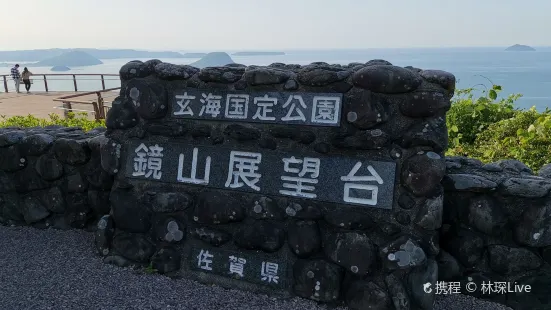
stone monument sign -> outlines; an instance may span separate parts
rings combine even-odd
[[[132,61],[121,68],[122,89],[107,117],[107,141],[102,146],[102,168],[116,176],[110,198],[112,211],[99,222],[96,244],[105,261],[121,265],[144,264],[164,274],[179,273],[186,277],[223,286],[286,296],[295,295],[327,303],[346,302],[353,310],[368,306],[374,309],[431,309],[434,295],[423,292],[423,284],[437,282],[438,231],[442,218],[443,191],[440,184],[445,172],[443,153],[447,146],[445,117],[455,85],[455,77],[443,71],[396,67],[382,60],[342,65],[315,63],[306,66],[275,64],[266,67],[234,65],[201,69],[152,60],[146,62]]]

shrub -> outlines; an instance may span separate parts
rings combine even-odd
[[[66,119],[65,118],[53,113],[49,115],[49,119],[44,119],[36,117],[32,115],[7,117],[4,115],[0,116],[0,127],[21,127],[25,128],[32,127],[43,127],[51,125],[59,125],[67,127],[81,127],[85,132],[98,127],[105,127],[105,121],[90,120],[87,112],[79,112],[77,113],[69,112]]]
[[[551,162],[551,111],[538,112],[535,108],[527,110],[521,110],[514,108],[514,103],[521,95],[514,94],[501,99],[496,98],[501,89],[500,85],[492,85],[492,89],[483,91],[479,98],[474,99],[473,89],[458,90],[452,100],[452,104],[447,116],[447,123],[450,140],[450,145],[446,154],[473,157],[485,162],[491,162],[503,159],[516,159],[524,163],[535,171],[545,164]]]

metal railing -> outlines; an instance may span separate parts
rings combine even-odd
[[[72,104],[83,104],[87,105],[90,104],[93,106],[93,110],[76,110],[79,111],[86,112],[95,114],[95,120],[100,120],[105,119],[106,115],[108,111],[111,107],[110,102],[106,102],[104,97],[102,97],[102,93],[110,92],[121,89],[118,87],[115,88],[105,89],[99,91],[95,91],[76,94],[68,95],[60,97],[53,99],[53,101],[58,102],[63,102],[62,106],[54,107],[59,109],[63,109],[67,117],[67,113],[75,111],[73,108]],[[92,95],[96,94],[98,100],[94,101],[76,100],[76,98],[84,96]]]
[[[47,74],[33,74],[30,79],[34,82],[35,81],[43,81],[45,91],[49,93],[48,81],[52,81],[54,80],[73,81],[74,91],[77,92],[78,88],[77,77],[99,77],[99,79],[95,78],[87,79],[79,79],[82,80],[100,80],[102,85],[101,89],[106,91],[106,80],[120,80],[118,74],[61,74],[49,73]],[[8,84],[8,80],[12,80],[10,73],[5,75],[0,75],[2,77],[4,88],[4,90],[7,94],[9,91]],[[22,82],[20,87],[23,87]],[[70,77],[68,78],[61,78],[63,77]]]

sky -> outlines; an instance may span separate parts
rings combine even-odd
[[[148,50],[172,50],[177,51],[330,49],[398,48],[438,47],[507,46],[518,43],[534,46],[551,46],[551,0],[321,0],[73,0],[28,0],[22,1],[0,0],[2,26],[0,28],[0,50],[55,48],[128,48]]]

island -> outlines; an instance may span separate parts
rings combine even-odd
[[[55,66],[50,69],[52,71],[70,71],[70,68],[66,66]]]
[[[260,52],[250,51],[246,51],[242,52],[238,52],[231,54],[234,56],[274,56],[285,55],[285,53],[283,52],[264,52],[258,51]]]
[[[201,58],[207,55],[207,53],[185,53],[184,55],[183,53],[183,58]]]
[[[90,66],[94,65],[103,64],[103,62],[87,53],[80,51],[72,51],[66,53],[37,62],[32,66],[38,67],[53,66],[55,67],[60,66],[73,67]]]
[[[509,47],[504,51],[536,51],[535,49],[529,46],[525,45],[516,44],[514,45]]]
[[[223,52],[211,52],[199,60],[191,64],[190,65],[201,69],[206,67],[210,67],[223,66],[229,64],[233,64],[234,62],[230,56],[227,53]]]

